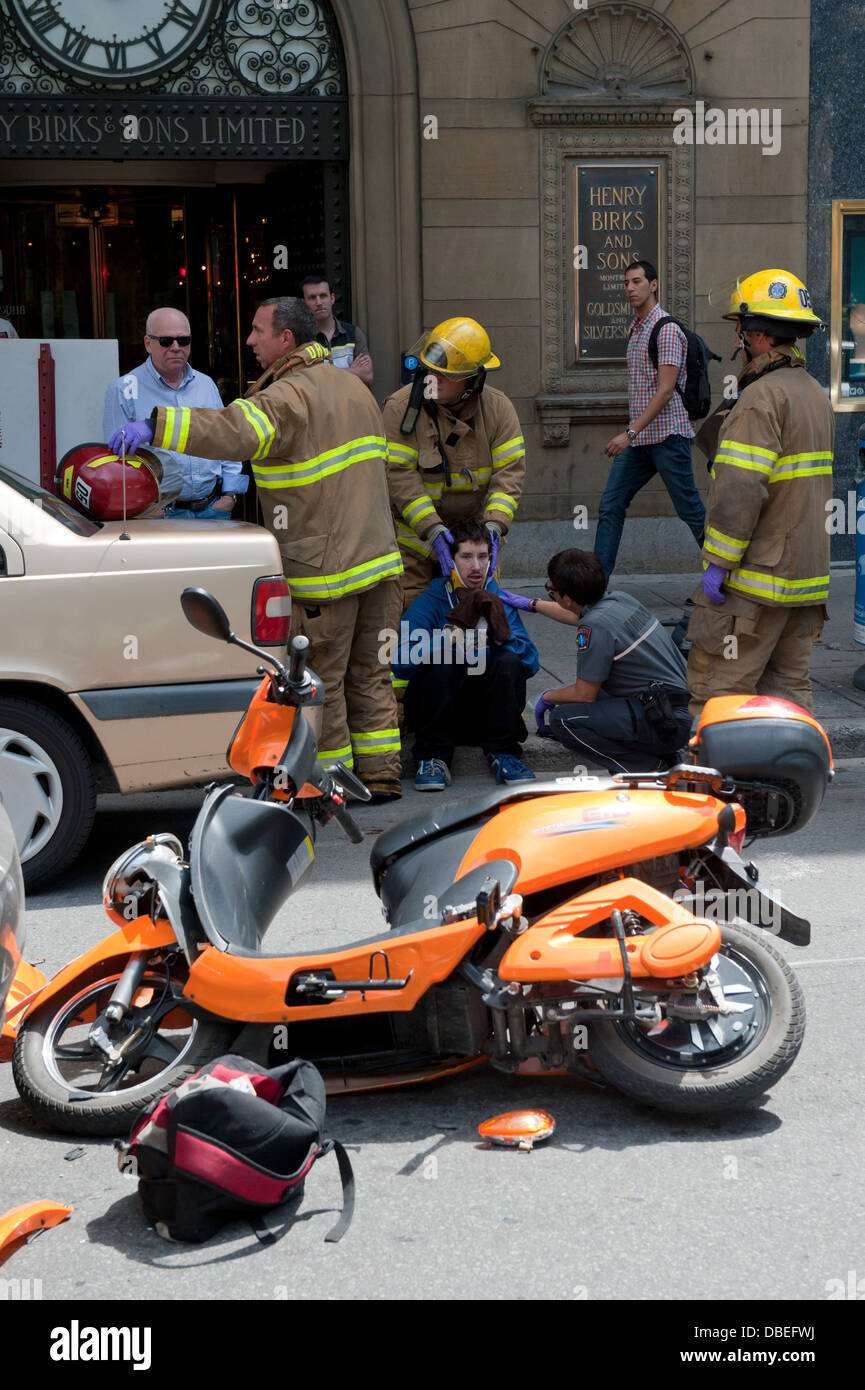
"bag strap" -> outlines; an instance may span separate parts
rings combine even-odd
[[[673,316],[668,315],[663,317],[654,324],[650,334],[650,338],[646,350],[657,373],[658,368],[658,352],[657,341],[661,328],[670,323],[674,323],[685,334],[686,330],[679,320]],[[678,380],[675,385],[675,390],[684,401],[684,390],[678,386]],[[687,366],[687,349],[686,351],[686,368]]]
[[[349,1228],[353,1217],[355,1204],[355,1179],[350,1159],[344,1147],[338,1140],[328,1140],[323,1146],[319,1157],[332,1150],[337,1157],[343,1196],[343,1208],[339,1219],[325,1238],[325,1243],[337,1243]]]
[[[667,315],[658,320],[653,326],[650,333],[650,337],[647,346],[647,351],[652,363],[656,370],[658,369],[658,354],[657,341],[661,328],[670,323],[675,323],[684,333],[684,329],[678,320],[673,316]]]

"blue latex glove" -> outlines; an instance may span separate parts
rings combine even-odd
[[[721,585],[727,576],[728,572],[724,567],[710,563],[703,573],[702,580],[702,587],[705,594],[714,604],[724,604],[726,600],[721,591]]]
[[[547,700],[546,696],[549,692],[545,691],[535,704],[534,708],[537,730],[539,734],[544,735],[548,733],[544,720],[545,714],[550,710],[554,709],[555,705]]]
[[[454,567],[454,562],[451,548],[453,544],[453,537],[449,530],[444,529],[438,533],[432,541],[432,548],[444,577],[449,578]]]
[[[499,551],[501,534],[495,526],[487,526],[487,531],[490,538],[490,552],[489,575],[492,577],[495,573]]]
[[[125,435],[127,456],[133,454],[139,446],[152,443],[153,437],[153,431],[148,421],[134,421],[126,424],[115,431],[108,442],[110,450],[118,455],[122,452],[123,439]]]
[[[499,588],[498,595],[503,602],[517,609],[526,611],[530,609],[531,605],[531,600],[525,596]]]

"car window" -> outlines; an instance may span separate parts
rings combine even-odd
[[[82,536],[90,536],[101,530],[101,524],[88,519],[68,505],[67,503],[31,481],[5,468],[0,467],[0,480],[59,522],[75,533]]]

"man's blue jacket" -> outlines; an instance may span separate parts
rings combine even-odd
[[[434,579],[425,591],[414,600],[403,616],[400,625],[396,650],[391,655],[394,680],[408,681],[419,664],[430,664],[430,654],[435,654],[445,641],[450,645],[450,638],[437,638],[432,634],[440,634],[446,626],[446,615],[459,601],[465,590],[453,588],[450,580],[439,577]],[[538,652],[525,630],[518,610],[504,605],[512,634],[503,644],[497,644],[499,649],[515,653],[519,657],[527,677],[535,674],[539,668]],[[484,586],[490,593],[499,593],[499,586],[491,577]],[[473,650],[467,641],[466,648],[469,654]]]

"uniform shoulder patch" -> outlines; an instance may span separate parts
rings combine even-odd
[[[578,651],[584,651],[588,649],[590,645],[592,629],[589,625],[580,625],[577,629],[577,637],[576,641]]]

